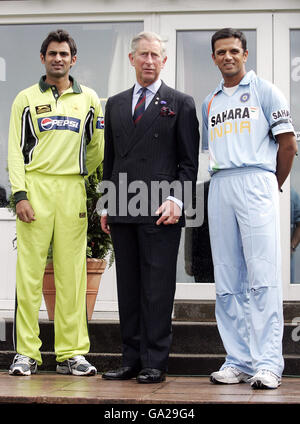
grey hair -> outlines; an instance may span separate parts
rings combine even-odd
[[[133,56],[138,48],[138,44],[142,39],[146,39],[148,41],[152,41],[154,40],[159,42],[161,47],[161,54],[163,58],[166,56],[166,52],[165,41],[157,34],[153,32],[149,32],[143,31],[138,34],[132,39],[131,44],[131,52]]]

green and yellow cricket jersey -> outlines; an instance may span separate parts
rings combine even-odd
[[[104,120],[100,101],[96,93],[90,88],[80,85],[71,76],[72,86],[59,96],[56,86],[51,86],[45,82],[45,77],[42,77],[38,83],[20,92],[14,100],[12,107],[9,132],[8,163],[12,191],[17,201],[27,198],[26,194],[25,173],[33,171],[48,175],[87,175],[93,172],[103,159],[104,141]]]

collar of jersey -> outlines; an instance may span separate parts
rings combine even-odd
[[[39,85],[41,91],[44,92],[50,88],[53,86],[45,82],[46,75],[45,77],[45,75],[40,78]],[[73,92],[79,94],[82,92],[80,85],[78,83],[73,77],[69,76],[69,78],[72,83]]]
[[[249,84],[256,76],[255,72],[252,69],[251,71],[247,72],[240,82],[239,85],[249,85]],[[214,95],[219,93],[223,88],[224,81],[222,78],[222,80],[214,91],[213,94]]]

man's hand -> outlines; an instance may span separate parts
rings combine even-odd
[[[19,219],[24,222],[27,223],[31,223],[31,222],[36,220],[35,215],[35,213],[29,201],[27,200],[20,200],[16,205],[16,213]]]
[[[101,224],[101,228],[103,232],[107,233],[105,234],[110,234],[110,229],[108,224],[107,223],[107,215],[102,215],[100,220]]]
[[[156,224],[159,225],[162,223],[165,225],[174,224],[178,223],[178,221],[181,215],[181,209],[176,203],[171,200],[165,200],[167,201],[163,202],[156,212],[157,215],[161,214],[161,217],[157,220]]]
[[[277,162],[276,175],[279,189],[280,189],[288,176],[291,170],[293,161],[298,149],[297,150],[297,145],[296,138],[294,133],[289,132],[287,133],[283,133],[276,136],[277,141],[278,139],[279,146],[277,156]]]
[[[300,222],[298,222],[294,225],[296,225],[292,235],[291,242],[291,253],[294,253],[298,246],[300,242]]]

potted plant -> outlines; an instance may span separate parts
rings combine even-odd
[[[91,319],[95,304],[101,277],[106,267],[108,261],[109,268],[114,260],[111,238],[101,230],[100,223],[100,218],[97,212],[96,207],[97,202],[101,195],[96,188],[102,179],[102,166],[99,166],[94,173],[89,176],[86,180],[87,206],[88,225],[87,234],[87,307],[88,320]],[[50,245],[48,254],[47,263],[45,270],[43,286],[43,292],[49,320],[54,320],[55,296],[55,290],[54,273],[52,259],[52,249]],[[9,199],[9,204],[8,208],[15,213],[15,206],[14,197],[11,195]]]

